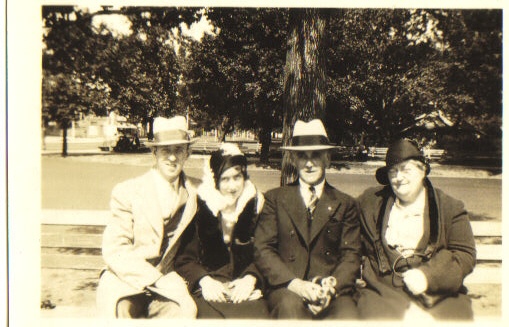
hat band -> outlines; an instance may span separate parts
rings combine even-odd
[[[322,135],[305,135],[301,136],[296,136],[292,137],[291,145],[294,146],[303,146],[324,145],[330,145],[328,138]]]
[[[187,132],[180,130],[166,130],[168,131],[163,131],[155,133],[154,135],[154,139],[156,143],[166,142],[171,141],[190,141],[189,136]]]

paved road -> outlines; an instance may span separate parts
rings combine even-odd
[[[42,209],[51,209],[107,210],[111,189],[117,183],[128,178],[141,174],[148,169],[147,165],[135,165],[104,163],[93,163],[56,157],[48,157],[42,156]],[[502,189],[502,179],[457,178],[433,177],[432,182],[454,197],[463,200],[467,208],[473,216],[500,220],[502,216],[501,211],[502,201],[501,197]],[[358,196],[368,187],[378,185],[373,175],[337,173],[328,175],[328,181],[334,186],[353,196]],[[251,170],[249,174],[253,182],[263,191],[279,186],[280,171],[268,170]],[[202,168],[197,167],[186,167],[186,173],[192,176],[200,177],[202,173]]]

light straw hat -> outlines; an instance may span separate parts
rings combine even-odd
[[[325,150],[335,148],[330,142],[323,124],[321,120],[315,119],[308,122],[298,120],[295,125],[293,135],[290,141],[290,145],[281,147],[280,150],[298,151],[321,150]]]

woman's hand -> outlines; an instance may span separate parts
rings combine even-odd
[[[247,275],[240,279],[237,279],[229,283],[230,293],[230,300],[234,303],[239,303],[247,300],[253,291],[256,284],[256,278],[251,275]]]
[[[206,276],[199,280],[199,284],[201,288],[203,297],[206,301],[215,302],[226,302],[227,300],[225,296],[228,292],[223,283],[209,276]]]
[[[418,295],[425,292],[428,286],[428,282],[426,277],[422,271],[418,269],[411,269],[403,273],[403,281],[410,292],[415,295]]]

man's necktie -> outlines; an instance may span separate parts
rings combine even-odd
[[[311,225],[313,218],[313,213],[316,208],[316,205],[318,201],[318,198],[314,186],[310,186],[309,190],[310,190],[311,195],[310,200],[309,199],[307,210],[308,208],[308,219],[307,224],[308,222],[308,228],[310,234],[311,232]]]

